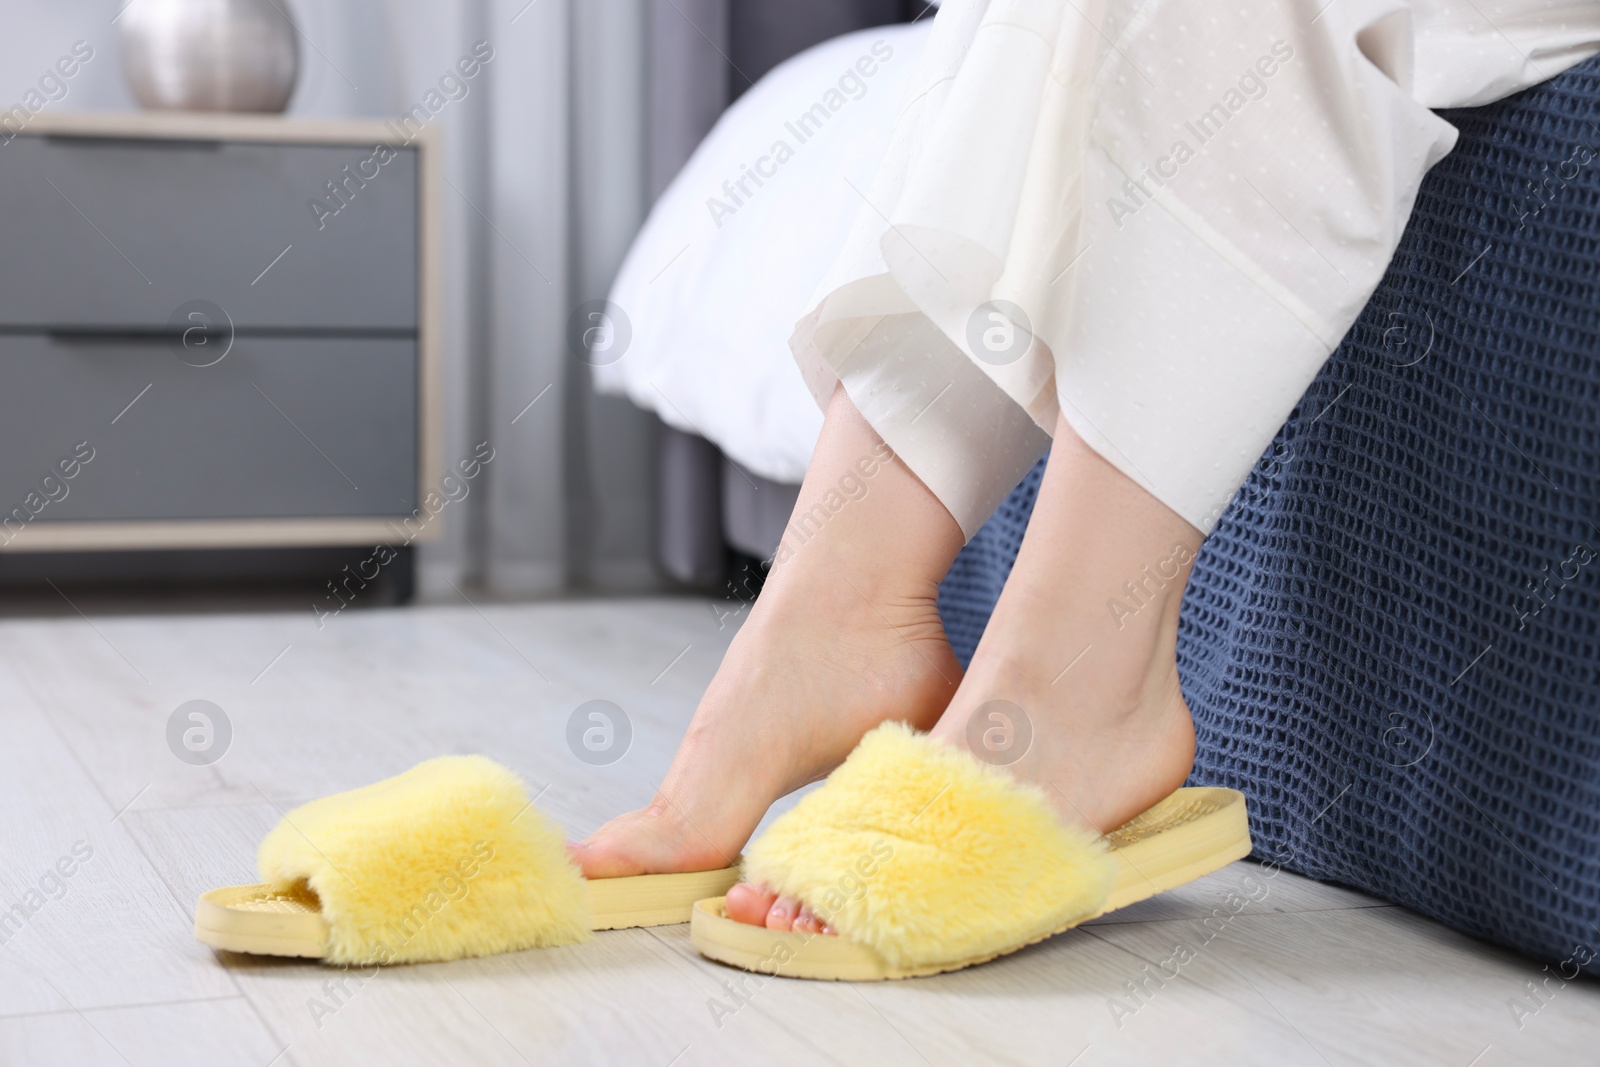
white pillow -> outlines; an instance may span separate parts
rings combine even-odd
[[[595,369],[595,383],[604,392],[624,394],[674,427],[705,436],[743,466],[774,481],[800,482],[821,426],[821,415],[801,379],[786,342],[843,243],[877,169],[907,81],[928,33],[931,18],[912,25],[894,25],[847,34],[814,47],[773,69],[729,108],[658,201],[630,250],[609,297],[631,323],[631,338],[620,359]]]

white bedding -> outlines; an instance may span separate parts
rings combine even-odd
[[[888,26],[852,33],[818,45],[774,69],[730,107],[658,201],[624,261],[609,298],[631,322],[632,339],[622,357],[593,371],[600,391],[626,395],[676,428],[705,436],[741,465],[772,480],[800,482],[821,426],[821,416],[791,357],[787,340],[842,245],[877,169],[907,80],[933,20],[909,26]],[[755,167],[771,176],[749,177]]]

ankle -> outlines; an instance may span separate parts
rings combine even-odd
[[[814,628],[818,623],[841,632],[851,628],[881,629],[886,625],[923,630],[927,623],[934,623],[938,639],[944,640],[937,613],[938,579],[910,567],[820,559],[808,572],[795,567],[782,574],[776,572],[762,589],[758,611],[751,614],[757,633],[768,634],[781,641],[792,641],[795,627]]]

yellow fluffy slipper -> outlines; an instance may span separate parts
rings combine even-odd
[[[1234,790],[1185,787],[1105,838],[1061,823],[1043,792],[901,724],[891,723],[872,731],[824,785],[779,819],[747,852],[743,879],[802,901],[836,932],[832,935],[774,931],[728,919],[722,897],[697,902],[691,922],[692,944],[706,957],[751,971],[787,977],[841,980],[880,980],[929,975],[982,963],[1221,868],[1251,852],[1243,795]]]
[[[304,804],[285,815],[259,846],[258,867],[262,884],[219,888],[202,894],[196,909],[195,936],[206,945],[237,952],[322,959],[330,963],[363,966],[456,959],[582,941],[591,930],[687,922],[694,900],[724,891],[737,880],[738,866],[716,871],[586,881],[567,857],[560,828],[532,806],[523,783],[512,771],[482,756],[452,756],[429,760],[394,778]]]

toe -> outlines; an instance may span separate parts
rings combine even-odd
[[[776,894],[759,887],[743,883],[739,883],[729,889],[725,899],[725,906],[727,914],[732,920],[756,926],[765,926],[768,914],[777,899]]]
[[[767,915],[765,924],[768,929],[778,931],[787,931],[791,929],[800,908],[800,902],[794,898],[788,897],[779,897],[772,906]]]
[[[583,842],[568,842],[567,847],[568,857],[580,870],[586,879],[597,879],[635,875],[644,872],[637,861],[624,850],[613,847],[608,841],[592,838]]]
[[[822,930],[823,924],[819,918],[814,914],[809,905],[802,904],[792,926],[795,931],[810,934],[819,934]]]

